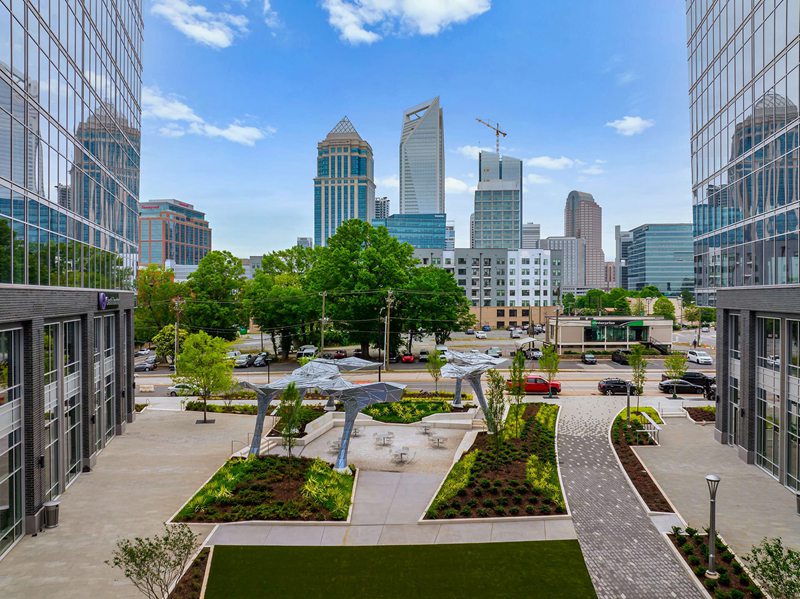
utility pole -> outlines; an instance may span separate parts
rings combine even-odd
[[[324,351],[324,335],[326,320],[325,313],[326,303],[327,291],[321,292],[322,300],[322,316],[320,320],[321,324],[321,335],[320,352],[320,356]]]
[[[174,329],[174,354],[173,363],[175,367],[175,373],[177,376],[177,361],[179,350],[179,325],[182,308],[185,300],[179,296],[173,299],[176,317],[176,321]]]
[[[391,308],[394,298],[392,290],[388,290],[387,295],[387,311],[385,320],[384,339],[384,361],[383,368],[388,371],[389,355],[389,345],[390,323]]]

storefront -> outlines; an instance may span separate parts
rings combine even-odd
[[[636,344],[648,344],[671,347],[673,321],[655,317],[600,316],[596,317],[548,317],[546,332],[547,343],[558,344],[559,351],[575,351],[627,349]]]

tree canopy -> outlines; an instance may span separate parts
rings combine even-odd
[[[652,313],[657,316],[660,316],[665,319],[671,320],[675,321],[675,310],[674,305],[670,300],[665,297],[659,297],[655,302],[653,306]]]
[[[183,320],[192,331],[203,330],[228,340],[234,340],[237,336],[239,327],[248,323],[248,316],[243,304],[244,289],[246,284],[243,267],[240,260],[227,251],[211,251],[201,260],[197,270],[189,275],[187,286],[189,292],[184,309]]]
[[[189,384],[197,389],[204,402],[204,422],[206,418],[206,406],[208,398],[214,394],[219,394],[231,389],[235,383],[233,376],[233,362],[227,359],[226,354],[228,345],[224,339],[210,336],[203,330],[187,337],[177,360],[176,381]]]
[[[150,340],[166,325],[175,322],[174,299],[184,293],[184,285],[175,281],[173,271],[156,264],[150,264],[146,268],[139,270],[137,277],[137,305],[134,315],[134,327],[136,340],[142,342]]]

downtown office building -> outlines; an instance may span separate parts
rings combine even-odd
[[[431,100],[412,107],[404,111],[399,152],[399,214],[445,214],[445,179],[443,111],[438,96]]]
[[[25,534],[37,533],[43,526],[43,503],[58,498],[80,473],[91,470],[105,445],[134,418],[133,371],[133,286],[138,250],[138,221],[142,21],[140,0],[53,2],[18,0],[0,2],[0,465],[0,558]]]
[[[474,209],[472,221],[472,247],[481,249],[490,248],[520,249],[522,241],[522,160],[500,155],[492,152],[480,151],[479,156],[479,181],[474,194]]]
[[[694,240],[694,273],[698,304],[717,307],[717,358],[718,402],[715,439],[732,447],[744,461],[755,464],[791,490],[800,490],[800,256],[798,240],[798,211],[800,207],[800,116],[800,0],[759,1],[755,0],[691,0],[687,1],[688,55],[690,86]]]

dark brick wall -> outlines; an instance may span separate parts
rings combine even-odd
[[[23,449],[25,480],[24,485],[26,528],[28,533],[36,532],[37,514],[41,511],[44,488],[44,474],[39,465],[39,458],[44,452],[45,441],[44,412],[43,327],[46,322],[76,319],[81,321],[82,402],[84,470],[93,462],[95,425],[89,423],[94,399],[93,320],[94,315],[117,314],[118,342],[116,363],[118,422],[130,421],[133,404],[132,376],[133,372],[132,316],[135,295],[131,292],[120,292],[120,305],[100,311],[97,304],[98,292],[94,291],[0,285],[0,325],[22,326],[23,349]]]

